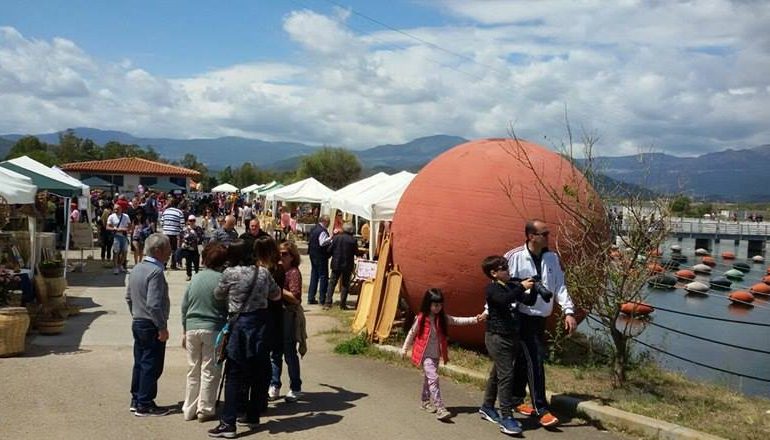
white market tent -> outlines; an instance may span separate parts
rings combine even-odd
[[[272,181],[270,182],[262,185],[258,188],[256,192],[260,195],[264,195],[268,192],[276,190],[285,186],[276,181]]]
[[[216,193],[230,193],[237,192],[240,190],[235,186],[234,185],[227,183],[223,183],[211,189],[211,192]]]
[[[382,221],[391,221],[401,197],[415,176],[413,173],[403,171],[390,176],[375,178],[372,186],[364,182],[363,186],[369,186],[368,189],[354,192],[347,192],[343,194],[344,198],[339,197],[339,191],[330,200],[330,208],[348,212],[371,221],[369,242],[370,246],[370,255],[374,255],[374,247],[377,242],[377,235],[379,230],[378,223]],[[348,186],[356,185],[357,182]]]
[[[240,189],[240,192],[244,194],[254,192],[264,185],[258,184],[253,184],[246,187]]]
[[[265,194],[266,200],[274,202],[278,201],[291,202],[318,203],[322,203],[330,199],[335,192],[312,177],[310,177],[301,181],[270,191]]]
[[[0,182],[3,182],[0,186],[0,195],[10,204],[30,204],[34,203],[37,190],[37,186],[33,184],[31,179],[28,177],[5,168],[0,167]]]
[[[390,178],[388,174],[381,172],[376,174],[352,183],[336,191],[330,199],[324,203],[324,210],[328,212],[332,209],[336,209],[346,212],[353,212],[349,205],[349,201],[360,193],[365,192],[375,187],[380,183]]]

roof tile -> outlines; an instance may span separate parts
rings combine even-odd
[[[65,171],[119,174],[148,175],[167,176],[181,176],[186,177],[199,178],[200,174],[198,171],[186,168],[135,157],[126,157],[122,158],[96,161],[74,162],[60,165],[60,168]]]

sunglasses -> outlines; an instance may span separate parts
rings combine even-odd
[[[504,265],[500,266],[499,265],[496,269],[495,267],[495,271],[507,271],[509,269],[508,265]]]

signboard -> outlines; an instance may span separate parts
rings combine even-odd
[[[376,275],[377,269],[377,261],[365,260],[362,259],[357,261],[355,273],[357,279],[374,279]]]
[[[89,249],[93,247],[93,234],[92,229],[90,223],[71,223],[71,232],[73,244],[74,248],[81,249]]]

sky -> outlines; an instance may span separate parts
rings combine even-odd
[[[596,140],[595,155],[623,155],[652,150],[686,157],[729,148],[746,148],[770,143],[770,1],[648,1],[360,0],[292,0],[168,1],[0,0],[0,133],[46,133],[80,126],[123,131],[142,137],[203,138],[234,136],[361,149],[443,133],[472,139],[515,135],[553,148],[568,142],[568,125],[578,149],[584,134]]]

